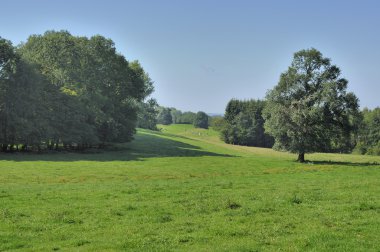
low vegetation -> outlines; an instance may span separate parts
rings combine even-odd
[[[378,251],[379,246],[380,208],[380,158],[375,156],[317,153],[308,155],[306,164],[294,162],[296,155],[267,149],[225,144],[219,140],[218,131],[197,129],[190,125],[161,126],[160,131],[138,130],[135,141],[125,144],[114,145],[114,149],[92,154],[68,153],[42,154],[0,154],[0,250],[29,251],[61,250],[66,251],[116,250],[137,251],[310,251]]]

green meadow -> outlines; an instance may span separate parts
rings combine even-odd
[[[161,132],[139,130],[132,142],[113,146],[106,150],[90,153],[0,154],[0,251],[380,251],[380,157],[340,154],[317,154],[306,155],[307,163],[295,163],[296,155],[260,148],[228,145],[219,140],[218,133],[212,130],[195,129],[189,125],[161,126]]]

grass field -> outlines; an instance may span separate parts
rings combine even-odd
[[[305,155],[309,163],[301,164],[295,162],[296,156],[267,149],[227,145],[219,141],[216,131],[195,129],[188,125],[162,126],[161,132],[139,130],[135,141],[117,146],[113,150],[92,154],[65,153],[55,154],[0,154],[0,251],[49,251],[53,250],[70,251],[294,251],[380,251],[380,157],[351,155],[325,154]]]

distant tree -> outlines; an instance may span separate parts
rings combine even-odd
[[[356,146],[355,150],[361,154],[380,155],[380,108],[377,108],[370,110],[366,108],[362,111],[363,119],[359,129],[358,140],[357,146]]]
[[[162,108],[158,114],[157,118],[157,122],[160,124],[167,125],[172,124],[172,117],[169,108]]]
[[[196,128],[201,128],[208,129],[208,124],[209,118],[207,114],[204,112],[201,111],[197,112],[197,113],[193,123]]]
[[[153,130],[157,130],[157,124],[158,108],[158,104],[156,100],[152,98],[153,99],[150,99],[145,102],[140,103],[138,115],[138,119],[137,126],[140,128],[148,129]]]
[[[275,139],[275,148],[281,149],[296,153],[298,153],[298,161],[305,162],[304,154],[319,151],[329,151],[333,149],[333,145],[351,139],[351,135],[354,128],[355,117],[358,117],[358,100],[354,94],[346,92],[348,81],[340,77],[340,69],[336,66],[330,64],[330,59],[323,57],[321,53],[315,49],[301,50],[295,54],[291,65],[286,72],[281,75],[278,85],[267,93],[267,105],[264,112],[265,124],[265,128]]]
[[[196,113],[187,111],[188,112],[183,112],[179,118],[177,123],[182,124],[193,124],[196,116]]]
[[[174,108],[170,108],[172,119],[173,124],[177,124],[180,123],[180,118],[181,120],[182,113],[181,111]]]
[[[210,120],[209,124],[213,129],[217,131],[221,131],[226,127],[226,123],[225,119],[221,116],[214,116],[210,118]]]
[[[227,105],[225,113],[225,124],[221,131],[222,139],[227,143],[241,145],[270,148],[273,146],[274,140],[272,137],[265,133],[264,128],[264,120],[262,116],[262,112],[265,106],[265,102],[258,100],[251,100],[243,101],[232,99]]]

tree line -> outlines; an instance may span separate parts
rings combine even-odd
[[[192,124],[198,128],[203,128],[207,129],[209,125],[210,118],[205,112],[201,111],[196,113],[188,111],[183,113],[182,111],[172,107],[171,108],[159,106],[154,99],[154,104],[146,105],[144,109],[140,110],[139,117],[139,127],[153,130],[157,130],[156,124],[170,125],[171,124]]]
[[[157,130],[157,124],[192,124],[196,127],[208,129],[209,125],[221,132],[221,137],[226,143],[252,146],[273,148],[297,153],[299,161],[305,161],[304,155],[315,151],[348,153],[353,151],[363,154],[380,154],[380,108],[359,110],[359,101],[353,93],[347,91],[348,81],[340,76],[342,71],[316,49],[302,50],[295,53],[291,64],[285,72],[280,75],[279,83],[267,93],[265,100],[247,100],[243,101],[232,99],[227,105],[224,117],[210,117],[204,112],[183,112],[177,109],[159,106],[155,99],[147,99],[154,89],[152,80],[137,61],[130,62],[116,51],[113,41],[98,35],[90,38],[73,36],[67,31],[49,31],[42,35],[32,35],[23,43],[16,47],[8,40],[0,38],[0,151],[55,149],[84,149],[90,147],[101,147],[108,143],[117,142],[126,142],[132,140],[136,127]]]
[[[165,125],[174,124],[193,124],[195,119],[197,115],[198,114],[190,111],[188,111],[182,112],[182,111],[172,107],[168,108],[162,106],[159,110],[158,119],[158,123],[161,124]]]
[[[63,148],[68,149],[82,149],[95,146],[101,147],[110,142],[123,142],[130,141],[133,137],[137,121],[137,113],[144,101],[153,91],[153,83],[138,61],[128,62],[125,57],[117,52],[113,41],[98,35],[90,38],[73,36],[67,31],[49,31],[41,35],[32,35],[23,43],[16,47],[8,40],[0,38],[0,141],[1,151],[55,149]]]

